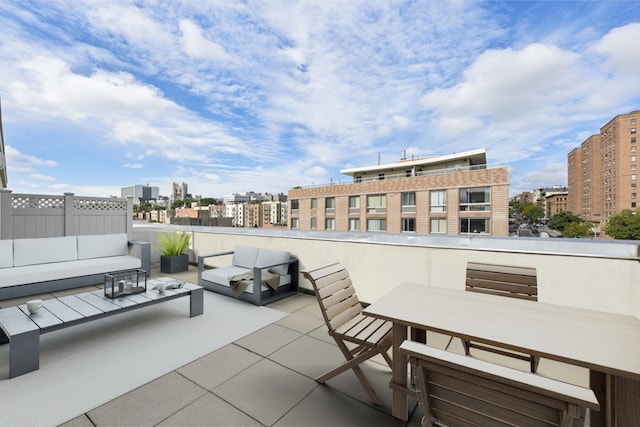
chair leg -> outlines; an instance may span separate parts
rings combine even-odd
[[[356,376],[374,404],[378,405],[382,405],[381,401],[375,392],[375,391],[362,371],[359,365],[366,360],[368,360],[379,352],[379,348],[371,348],[361,352],[354,357],[343,342],[336,339],[337,344],[346,359],[347,359],[345,363],[316,378],[316,381],[320,383],[324,383],[335,376],[348,370],[352,369]]]
[[[530,369],[532,373],[536,373],[537,371],[540,360],[540,357],[536,356],[530,355]]]
[[[462,338],[461,339],[462,345],[464,349],[466,355],[469,356],[470,354],[470,343],[469,341]]]

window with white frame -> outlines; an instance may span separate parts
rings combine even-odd
[[[403,192],[401,196],[401,201],[402,205],[401,210],[404,213],[416,213],[416,192]]]
[[[326,218],[325,221],[325,230],[334,230],[335,228],[335,219],[333,218]]]
[[[382,232],[386,231],[386,219],[367,219],[367,231],[378,232]]]
[[[430,193],[430,212],[446,212],[446,190],[432,190]]]
[[[360,231],[360,219],[358,218],[350,218],[349,221],[349,231]]]
[[[446,218],[431,218],[430,221],[430,232],[436,234],[445,234],[447,233],[446,224]]]
[[[472,188],[464,188],[460,189],[460,211],[491,211],[490,194],[490,187],[474,187]]]
[[[490,234],[490,219],[484,218],[460,218],[460,234]]]
[[[292,214],[298,214],[299,212],[299,200],[295,199],[291,200],[291,210]]]
[[[335,199],[334,197],[330,197],[325,199],[325,213],[330,214],[334,214],[335,212]]]
[[[386,213],[386,194],[380,194],[378,195],[371,195],[367,196],[367,213],[375,214],[376,213]]]
[[[316,209],[317,207],[317,200],[316,198],[312,198],[311,201],[311,209]]]
[[[291,228],[294,229],[298,229],[299,227],[299,222],[298,218],[292,218],[291,221]]]
[[[313,230],[317,229],[317,218],[315,217],[311,217],[311,229]]]
[[[360,196],[349,196],[349,213],[359,213],[360,211]]]

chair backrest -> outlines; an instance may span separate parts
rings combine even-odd
[[[401,351],[407,355],[414,369],[418,399],[424,415],[423,426],[441,425],[456,426],[478,425],[485,426],[561,426],[574,427],[583,425],[586,408],[599,410],[599,405],[593,392],[589,389],[533,374],[509,368],[473,358],[441,350],[411,341],[405,341],[401,346]]]
[[[537,286],[537,277],[536,268],[468,262],[466,272],[466,290],[476,292],[537,301],[538,297]]]
[[[311,282],[320,306],[322,313],[330,334],[333,334],[337,328],[361,317],[362,307],[356,293],[351,280],[345,266],[339,262],[313,270],[306,270],[301,273]]]

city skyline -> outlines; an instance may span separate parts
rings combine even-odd
[[[214,197],[250,191],[286,194],[291,187],[351,181],[339,170],[398,161],[402,155],[420,157],[486,148],[488,163],[510,167],[510,195],[567,183],[567,154],[617,115],[640,109],[640,5],[636,2],[303,2],[293,1],[259,2],[33,1],[25,3],[11,0],[0,3],[0,68],[0,87],[9,189],[15,192],[98,196],[119,195],[121,187],[147,183],[168,196],[173,182],[188,182],[190,194]]]

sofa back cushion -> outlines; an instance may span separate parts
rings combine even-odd
[[[259,267],[264,266],[272,265],[282,263],[288,261],[291,257],[290,252],[284,251],[273,250],[265,249],[260,249],[257,258],[255,265]],[[286,275],[288,271],[289,265],[285,263],[285,265],[278,266],[270,268],[269,270],[280,275]]]
[[[20,266],[78,260],[77,241],[76,236],[65,236],[63,237],[33,238],[25,239],[13,239],[14,259],[14,266]]]
[[[0,268],[6,268],[13,267],[13,240],[0,240]]]
[[[254,247],[236,246],[234,252],[232,263],[235,266],[247,268],[252,268],[256,265],[256,261],[258,254],[259,249]]]
[[[93,235],[81,235],[77,236],[78,242],[78,259],[87,259],[126,255],[128,254],[128,238],[126,233],[121,233],[119,234]]]

